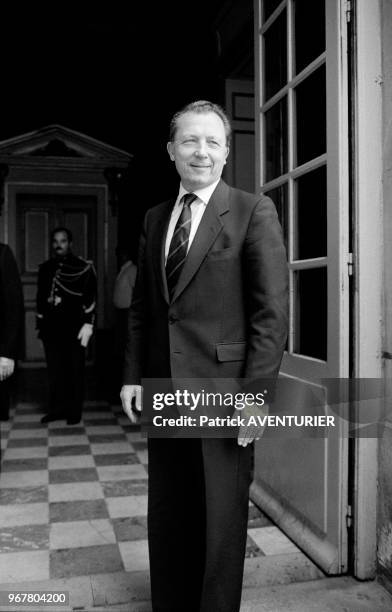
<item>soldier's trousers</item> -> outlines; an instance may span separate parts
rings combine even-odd
[[[80,341],[72,337],[45,337],[43,341],[47,365],[49,384],[49,400],[48,413],[52,415],[59,416],[69,419],[80,419],[82,411],[84,392],[85,348],[80,345]]]

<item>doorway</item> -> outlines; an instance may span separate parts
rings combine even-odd
[[[96,217],[97,199],[92,195],[67,194],[61,193],[21,193],[16,196],[16,254],[22,281],[25,300],[25,333],[24,360],[25,364],[36,365],[44,362],[44,356],[43,349],[35,328],[36,294],[39,265],[51,256],[50,233],[56,226],[65,226],[71,230],[73,237],[73,253],[87,260],[97,261],[97,221]]]

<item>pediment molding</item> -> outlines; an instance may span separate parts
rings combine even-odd
[[[0,142],[0,158],[4,160],[8,158],[10,164],[24,161],[28,164],[34,164],[40,160],[47,163],[51,160],[55,163],[68,161],[74,163],[77,159],[81,162],[103,164],[127,165],[133,157],[130,153],[84,134],[60,125],[50,125],[38,130],[20,135]]]

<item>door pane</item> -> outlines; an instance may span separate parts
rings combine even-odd
[[[325,51],[325,0],[312,0],[310,8],[309,4],[309,0],[294,0],[295,20],[295,57],[296,75],[307,65]]]
[[[269,181],[287,172],[288,166],[287,126],[287,99],[286,96],[265,113],[265,180]]]
[[[264,6],[264,22],[270,16],[277,7],[281,4],[282,0],[264,0],[263,4]]]
[[[308,269],[296,271],[294,275],[295,291],[295,319],[294,342],[294,352],[323,360],[327,360],[327,267]]]
[[[326,194],[327,190],[326,179],[326,166],[322,166],[298,178],[296,182],[296,196],[294,222],[295,248],[294,259],[300,259],[322,257],[327,255],[327,209]]]
[[[264,77],[264,101],[266,101],[281,89],[287,82],[287,40],[286,35],[287,31],[286,20],[287,11],[285,9],[269,28],[264,35],[264,69],[263,73]]]
[[[24,228],[25,226],[24,238],[25,242],[23,251],[24,252],[22,272],[37,273],[38,267],[48,256],[48,235],[49,215],[47,211],[24,210],[23,213],[25,218]]]
[[[326,152],[326,77],[325,66],[323,65],[297,86],[295,90],[296,94],[296,121],[297,143],[297,166],[316,157]]]
[[[265,195],[269,196],[274,203],[277,210],[278,215],[280,223],[282,227],[286,251],[288,251],[288,209],[287,200],[288,202],[287,194],[288,192],[286,184],[280,186],[265,193]]]

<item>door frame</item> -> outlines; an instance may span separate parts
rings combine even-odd
[[[354,166],[355,196],[353,204],[354,210],[353,230],[354,240],[354,300],[353,377],[358,378],[383,378],[382,352],[383,240],[383,220],[382,173],[383,167],[382,144],[382,90],[381,13],[379,0],[354,0],[353,15],[356,32],[354,53],[355,71],[353,80],[355,84],[353,106],[355,139]],[[353,544],[353,574],[360,579],[372,579],[376,573],[377,532],[376,528],[377,508],[378,438],[359,438],[354,441],[353,498],[354,525]]]
[[[18,196],[22,194],[69,195],[85,195],[94,197],[96,201],[97,247],[97,262],[95,262],[97,269],[101,271],[97,279],[98,301],[99,307],[97,313],[97,328],[104,328],[107,315],[105,306],[111,304],[108,280],[110,271],[108,235],[109,229],[109,218],[107,184],[79,183],[23,181],[7,181],[5,188],[5,194],[3,212],[4,223],[3,230],[5,242],[9,243],[14,250],[16,245],[16,204]],[[30,367],[37,367],[37,363]]]

